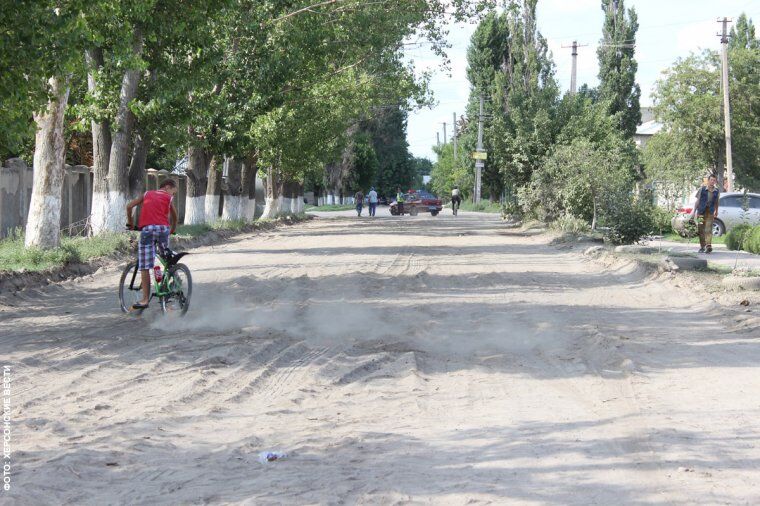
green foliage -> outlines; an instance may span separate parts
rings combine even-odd
[[[474,185],[474,176],[471,163],[466,159],[464,155],[460,155],[461,151],[458,154],[458,160],[454,161],[453,150],[453,145],[450,143],[445,145],[437,146],[433,148],[437,155],[437,160],[433,165],[431,173],[431,188],[432,192],[440,197],[447,198],[451,196],[451,190],[457,185],[465,202],[471,196]]]
[[[745,240],[749,234],[753,227],[745,224],[742,224],[730,229],[726,236],[725,243],[729,250],[741,250],[745,249],[744,246]]]
[[[637,14],[633,8],[626,10],[624,0],[601,0],[601,7],[604,13],[603,37],[597,52],[599,60],[599,100],[607,104],[607,112],[616,117],[621,131],[626,138],[632,138],[641,119],[639,98],[641,94],[640,88],[636,81],[637,63],[634,57],[636,35],[638,28]]]
[[[520,190],[518,196],[522,208],[525,214],[546,221],[553,221],[566,214],[594,222],[597,211],[601,208],[606,194],[629,190],[632,179],[632,175],[626,162],[626,142],[621,140],[616,149],[603,148],[584,138],[579,138],[566,145],[558,145],[552,153],[546,157],[540,170],[534,172],[530,184]]]
[[[742,246],[745,251],[755,254],[760,254],[760,226],[755,226],[745,234]]]
[[[501,213],[502,209],[500,203],[483,200],[478,203],[474,203],[469,200],[466,200],[461,203],[459,210],[476,212],[495,213]]]
[[[679,189],[684,186],[691,187],[708,171],[725,166],[725,142],[723,126],[720,57],[716,51],[707,51],[677,60],[658,82],[654,93],[655,111],[665,128],[651,139],[646,148],[644,156],[647,174],[650,179],[678,185]],[[733,162],[738,185],[753,187],[760,184],[760,138],[757,134],[760,124],[760,108],[753,105],[760,96],[760,48],[756,38],[754,43],[747,41],[732,45],[729,53]],[[746,36],[755,32],[745,27],[739,30]]]
[[[555,119],[559,91],[554,76],[554,66],[549,55],[547,42],[536,28],[536,0],[526,0],[522,2],[509,2],[504,12],[490,14],[483,19],[473,35],[468,53],[468,74],[472,87],[467,112],[467,118],[478,118],[480,96],[485,98],[485,113],[489,119],[484,130],[484,147],[490,154],[483,173],[483,195],[498,199],[506,188],[510,193],[530,181],[532,172],[538,167],[554,141],[557,130]],[[471,120],[463,124],[460,150],[467,154],[475,149],[477,136],[477,121]],[[466,165],[471,171],[474,164],[469,159]]]
[[[37,248],[25,248],[23,234],[18,234],[11,238],[0,240],[0,263],[2,270],[13,271],[21,270],[38,271],[61,266],[71,263],[85,262],[89,260],[119,252],[125,252],[129,250],[129,243],[127,234],[108,234],[90,238],[80,237],[64,237],[61,242],[61,246],[55,249],[45,250]]]
[[[576,235],[588,233],[592,230],[587,220],[575,217],[569,214],[564,214],[551,224],[553,229],[560,231]]]
[[[637,242],[644,236],[652,233],[655,225],[652,214],[652,205],[632,197],[629,193],[621,192],[613,192],[605,195],[601,216],[602,224],[606,227],[604,230],[605,240],[613,244],[631,244]]]
[[[667,235],[673,233],[671,221],[674,216],[674,212],[657,206],[652,206],[651,210],[653,225],[653,231],[659,235]]]

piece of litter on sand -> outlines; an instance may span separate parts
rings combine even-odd
[[[749,300],[745,299],[740,302],[740,305],[745,306],[745,307],[750,305],[750,304]]]
[[[282,452],[268,452],[264,451],[259,453],[259,462],[264,463],[270,462],[282,459],[288,456],[287,454]]]

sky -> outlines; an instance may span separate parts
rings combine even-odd
[[[760,22],[760,0],[625,0],[626,8],[635,7],[640,25],[637,35],[636,59],[639,65],[637,79],[642,91],[641,106],[652,105],[651,93],[661,73],[677,59],[706,48],[720,50],[720,39],[717,34],[721,27],[716,18],[726,16],[735,20],[744,11],[756,22]],[[447,131],[450,136],[453,113],[464,114],[469,92],[469,84],[466,77],[466,53],[470,38],[476,27],[476,23],[450,23],[448,38],[451,47],[447,52],[450,62],[449,71],[442,68],[442,60],[424,46],[407,49],[406,58],[413,62],[417,72],[434,71],[430,86],[437,104],[433,109],[423,109],[409,114],[407,137],[411,153],[415,156],[437,160],[432,150],[438,131],[443,142],[443,122],[447,122]],[[563,47],[577,40],[579,45],[588,44],[578,50],[577,87],[585,83],[595,87],[598,83],[598,66],[596,49],[601,36],[603,17],[600,0],[538,0],[538,28],[548,42],[556,68],[556,77],[563,91],[570,89],[571,49]]]

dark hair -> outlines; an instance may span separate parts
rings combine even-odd
[[[716,180],[718,179],[717,175],[711,173],[711,174],[708,175],[708,179],[711,178],[715,178]]]
[[[176,182],[171,178],[167,178],[161,183],[159,188],[169,187],[174,188],[178,187],[177,186]]]

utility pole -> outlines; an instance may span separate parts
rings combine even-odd
[[[587,47],[588,44],[578,45],[577,41],[573,41],[572,45],[569,46],[565,45],[561,46],[564,48],[571,48],[572,50],[571,54],[572,58],[571,77],[570,92],[572,95],[576,94],[577,88],[577,57],[578,53],[577,51],[579,47]]]
[[[437,146],[440,146],[441,142],[440,144],[440,132],[436,132],[437,144]]]
[[[456,167],[457,155],[457,133],[456,116],[456,112],[454,112],[453,115],[453,141],[454,159],[454,163]]]
[[[446,122],[443,122],[443,141],[444,145],[447,144],[447,132],[446,128],[447,124]]]
[[[475,165],[476,169],[475,186],[474,199],[475,197],[475,203],[479,203],[481,199],[481,188],[482,170],[484,166],[483,160],[477,158]],[[484,99],[481,94],[480,100],[479,113],[478,127],[477,152],[483,152],[483,129],[484,107]]]
[[[733,177],[732,154],[731,128],[730,117],[729,85],[728,54],[728,36],[727,25],[732,21],[725,16],[723,19],[718,19],[718,23],[722,23],[722,33],[717,35],[721,36],[722,50],[722,81],[724,109],[724,123],[726,150],[726,176],[728,180],[727,187],[727,191],[733,191]]]

